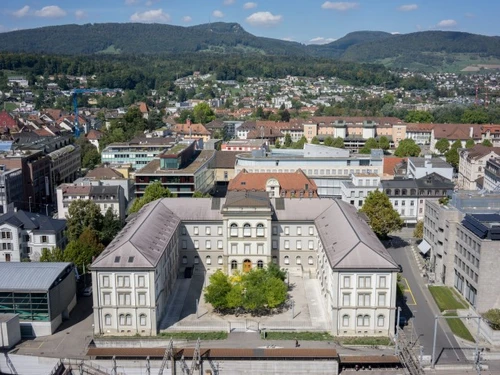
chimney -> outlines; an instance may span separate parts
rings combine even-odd
[[[473,138],[473,127],[470,127],[469,137],[472,138]]]

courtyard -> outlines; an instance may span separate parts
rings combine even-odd
[[[203,290],[208,282],[209,277],[202,275],[193,275],[192,278],[177,279],[173,294],[169,299],[165,308],[166,312],[160,326],[160,332],[171,331],[215,331],[238,332],[259,332],[263,330],[296,331],[329,331],[330,321],[325,309],[319,281],[315,279],[311,279],[293,275],[289,275],[287,281],[289,298],[285,307],[281,312],[265,316],[254,316],[250,314],[230,315],[222,315],[214,311],[211,305],[204,301]]]

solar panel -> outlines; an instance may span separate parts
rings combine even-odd
[[[284,198],[276,198],[275,202],[275,206],[276,210],[284,210],[285,208],[285,202]]]

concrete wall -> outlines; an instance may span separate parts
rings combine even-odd
[[[18,315],[12,315],[11,319],[0,322],[0,348],[9,349],[19,342],[21,339],[21,335]]]

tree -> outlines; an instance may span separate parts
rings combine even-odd
[[[431,123],[435,120],[434,119],[431,113],[424,111],[420,111],[417,110],[413,111],[409,111],[405,117],[405,121],[409,123]]]
[[[194,122],[205,124],[215,119],[215,115],[213,111],[207,103],[203,102],[202,102],[198,104],[193,108]]]
[[[404,224],[398,212],[394,210],[388,196],[384,193],[378,190],[369,193],[360,211],[366,214],[369,220],[369,224],[374,232],[381,238],[386,238],[390,232],[399,231]]]
[[[491,141],[487,139],[485,139],[480,143],[484,146],[489,147],[493,147],[493,145]]]
[[[285,122],[289,122],[291,117],[289,111],[286,109],[282,110],[281,112],[281,110],[279,111],[280,121]]]
[[[311,143],[312,144],[319,145],[320,143],[319,138],[318,140],[318,136],[317,138],[316,136],[312,138]]]
[[[276,138],[275,144],[275,148],[280,149],[281,147],[281,143],[278,138],[277,140]]]
[[[64,260],[64,255],[62,250],[58,247],[50,249],[44,248],[43,247],[39,261],[42,262],[63,262]]]
[[[446,153],[445,152],[449,150],[450,144],[450,143],[447,139],[443,138],[441,138],[436,142],[435,147],[439,152],[441,155]]]
[[[476,142],[472,139],[468,139],[466,142],[465,147],[469,149],[470,148],[474,147],[475,143]]]
[[[417,145],[413,139],[405,139],[401,141],[400,142],[394,154],[395,156],[400,157],[415,157],[419,155],[421,151],[420,147]]]
[[[215,309],[227,308],[227,295],[231,292],[232,286],[229,281],[229,277],[224,273],[220,270],[217,270],[214,274],[210,276],[209,285],[205,289],[204,297],[206,302],[211,304]],[[236,305],[231,307],[237,307]]]
[[[158,199],[165,198],[173,197],[173,195],[168,188],[164,188],[160,182],[156,181],[146,187],[144,194],[141,198],[136,198],[128,212],[133,213],[138,212],[145,204],[149,203]]]
[[[332,147],[334,143],[334,139],[330,136],[329,136],[325,138],[323,143],[324,143],[325,146],[329,146]]]
[[[67,219],[67,236],[70,242],[78,239],[84,231],[84,230],[88,228],[97,232],[101,231],[103,227],[103,222],[104,218],[98,206],[90,200],[79,199],[74,201],[69,205]]]
[[[87,227],[82,233],[78,239],[69,242],[64,251],[64,261],[69,262],[73,262],[78,268],[79,272],[83,273],[93,261],[104,249],[104,245],[99,242],[98,233],[92,229]]]
[[[304,136],[302,136],[298,141],[293,144],[293,148],[296,149],[303,149],[304,147],[304,145],[308,143],[307,138]]]
[[[106,246],[111,242],[122,228],[123,226],[121,220],[116,216],[111,207],[109,207],[106,212],[103,218],[103,224],[100,236],[102,243]]]
[[[445,154],[446,161],[450,164],[456,169],[458,168],[459,160],[459,156],[458,149],[462,148],[462,143],[460,140],[456,140],[451,146],[450,148]]]
[[[199,191],[195,191],[192,196],[194,198],[209,198],[211,197],[209,193],[203,193]]]
[[[390,143],[389,139],[385,136],[381,136],[378,141],[379,145],[379,147],[383,150],[388,150],[390,147]]]
[[[413,235],[416,239],[423,239],[423,234],[424,222],[421,220],[419,220],[416,225],[414,230]]]
[[[339,148],[345,148],[344,139],[340,137],[336,137],[333,141],[331,145],[332,147]]]
[[[489,122],[489,118],[487,113],[482,109],[466,109],[461,118],[461,122],[465,124],[484,124]]]
[[[101,163],[101,156],[97,148],[89,142],[86,138],[82,136],[77,139],[75,143],[80,147],[81,159],[81,163],[83,168],[93,169],[94,168]]]
[[[292,141],[290,133],[286,133],[285,136],[283,146],[284,148],[288,148],[291,147],[292,143]]]
[[[488,323],[491,327],[492,329],[496,330],[500,330],[500,309],[491,309],[483,313],[483,317]]]
[[[374,138],[370,138],[368,139],[367,139],[363,148],[361,148],[359,152],[362,154],[370,154],[372,149],[376,149],[379,148],[379,145],[376,139]]]

